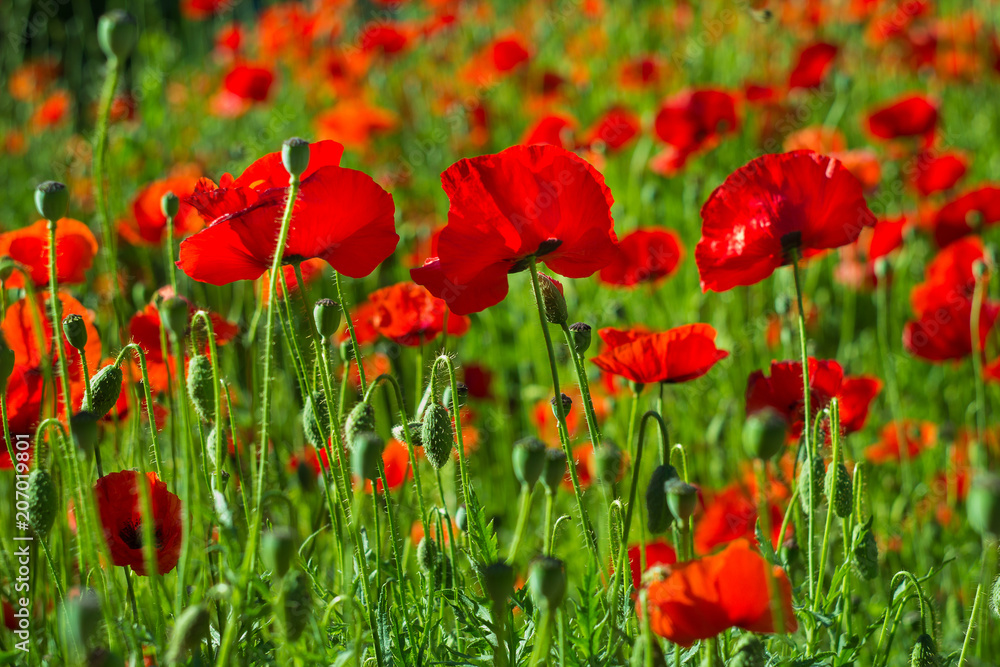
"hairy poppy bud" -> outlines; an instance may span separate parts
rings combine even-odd
[[[609,440],[605,440],[594,448],[594,458],[596,477],[600,482],[606,485],[612,484],[618,480],[622,473],[624,458],[622,451],[615,443]]]
[[[70,420],[70,429],[77,448],[85,452],[91,452],[98,439],[97,416],[89,412],[81,412],[72,416]]]
[[[610,542],[612,558],[612,563],[617,563],[621,553],[622,543],[624,539],[624,529],[623,506],[620,500],[616,499],[610,504],[608,521],[610,536]]]
[[[64,217],[68,211],[69,199],[69,192],[64,184],[56,181],[45,181],[37,186],[35,193],[35,204],[40,215],[47,220],[56,221]]]
[[[175,336],[179,339],[183,338],[188,328],[190,319],[190,312],[188,303],[182,299],[177,297],[171,297],[163,301],[160,306],[160,316],[165,328],[167,332]]]
[[[290,175],[297,178],[307,169],[310,159],[310,147],[309,142],[301,138],[293,137],[284,141],[282,147],[282,161],[285,168]]]
[[[990,599],[990,607],[992,612],[995,617],[1000,618],[1000,576],[999,574],[993,583]]]
[[[553,610],[559,607],[565,598],[567,582],[564,562],[554,557],[543,556],[533,561],[529,574],[528,585],[533,599],[536,605],[546,609]]]
[[[424,414],[421,437],[425,455],[429,463],[437,470],[441,469],[448,461],[454,446],[454,432],[450,415],[446,409],[441,404],[434,402],[429,404]]]
[[[572,398],[564,393],[561,394],[562,416],[564,420],[567,416],[572,408],[573,403]],[[560,417],[557,410],[556,398],[551,398],[550,402],[553,414],[558,421]]]
[[[17,263],[10,257],[5,255],[0,257],[0,282],[3,282],[10,278],[17,265]]]
[[[454,570],[453,563],[446,553],[441,552],[437,569],[435,572],[435,581],[440,584],[442,588],[447,589],[453,587]]]
[[[392,431],[393,437],[401,442],[412,445],[414,447],[423,447],[422,434],[422,422],[410,422],[406,425],[409,431],[411,442],[407,442],[406,432],[401,424],[397,424],[392,427]]]
[[[64,334],[71,346],[78,351],[82,351],[86,346],[88,339],[88,335],[85,322],[82,316],[78,314],[69,314],[62,322]]]
[[[567,307],[563,293],[562,285],[557,281],[544,274],[538,274],[539,285],[545,319],[552,324],[560,325],[566,323],[568,316],[568,312]]]
[[[28,498],[29,520],[31,527],[40,538],[46,537],[52,526],[56,515],[58,504],[58,496],[55,484],[49,472],[41,468],[36,468],[28,477]]]
[[[860,576],[867,580],[873,580],[878,574],[878,549],[874,534],[871,528],[873,519],[869,519],[867,523],[855,525],[853,533],[852,564]]]
[[[455,515],[455,522],[458,529],[464,533],[468,533],[468,515],[466,506],[462,505],[457,508]]]
[[[160,204],[161,206],[161,213],[168,218],[175,218],[179,212],[180,201],[177,195],[171,191],[167,191],[161,198]]]
[[[671,513],[678,521],[685,522],[692,516],[697,506],[698,496],[696,487],[676,477],[666,482],[665,487],[667,503]]]
[[[316,391],[306,398],[302,413],[302,424],[307,441],[315,447],[320,448],[325,447],[327,439],[325,434],[329,424],[329,413],[326,402],[325,395],[322,391]],[[373,422],[367,430],[372,430],[374,426]]]
[[[128,57],[136,44],[138,36],[138,29],[136,19],[123,10],[115,9],[101,16],[97,28],[99,45],[109,60],[122,60]]]
[[[661,464],[653,471],[646,493],[647,519],[647,529],[654,534],[661,533],[669,529],[673,522],[674,518],[667,502],[666,493],[666,483],[678,477],[677,470],[670,464]]]
[[[416,551],[416,557],[418,565],[425,574],[432,574],[437,570],[439,553],[436,542],[431,538],[425,535],[418,544]]]
[[[515,580],[515,574],[513,568],[505,562],[499,561],[486,566],[482,569],[483,581],[485,590],[496,607],[502,607],[513,592]]]
[[[115,405],[120,395],[123,381],[123,371],[113,364],[100,369],[90,380],[90,391],[91,411],[97,419],[105,416]]]
[[[205,354],[196,354],[190,359],[187,376],[187,392],[196,413],[203,421],[211,423],[214,418],[214,383],[211,362]]]
[[[549,494],[555,494],[566,475],[567,461],[565,454],[561,449],[546,448],[546,458],[541,480],[543,486]]]
[[[261,557],[265,566],[272,570],[277,577],[283,577],[289,571],[296,548],[294,542],[294,534],[288,527],[278,526],[263,534],[261,538]]]
[[[984,537],[991,536],[1000,536],[1000,477],[990,472],[978,472],[972,481],[966,502],[968,520],[973,529]]]
[[[808,460],[801,461],[797,482],[801,491],[799,498],[802,510],[807,512],[817,507],[822,494],[826,471],[826,467],[823,458],[817,455],[813,458],[811,467]]]
[[[468,395],[468,386],[462,382],[457,382],[456,386],[458,402],[459,407],[464,406]],[[452,409],[453,405],[451,385],[447,385],[442,392],[442,403],[447,409]]]
[[[885,278],[889,271],[889,263],[886,257],[878,257],[874,263],[874,271],[876,278],[881,279]]]
[[[283,612],[284,630],[285,636],[288,640],[293,642],[297,641],[302,634],[312,614],[312,593],[310,580],[302,571],[295,571],[283,580],[281,594],[281,604]]]
[[[546,445],[538,439],[530,436],[517,441],[514,445],[512,452],[512,463],[515,476],[521,484],[529,489],[533,488],[541,476],[546,464]]]
[[[354,352],[353,345],[351,340],[347,340],[340,343],[339,349],[341,361],[346,364],[354,360]]]
[[[911,654],[911,667],[937,667],[940,663],[933,638],[926,633],[919,636],[913,647]]]
[[[747,417],[742,433],[744,450],[749,457],[768,461],[784,448],[787,436],[787,425],[784,419],[774,410],[768,407]]]
[[[767,655],[765,647],[762,641],[755,634],[744,634],[734,643],[732,656],[728,663],[728,667],[765,667],[767,664]]]
[[[832,504],[835,514],[840,518],[845,518],[851,515],[853,508],[853,486],[851,478],[845,465],[841,462],[836,467],[830,466],[826,474],[825,491],[828,501]]]
[[[355,441],[360,434],[362,433],[375,431],[375,412],[373,407],[367,402],[361,402],[352,409],[345,420],[344,431],[346,445],[353,449]]]
[[[79,591],[79,595],[75,597],[67,596],[62,615],[62,625],[69,637],[71,643],[75,642],[80,646],[86,646],[96,634],[102,620],[100,601],[98,595],[94,590],[87,588]]]
[[[341,309],[338,303],[327,298],[317,300],[314,306],[313,313],[314,326],[317,332],[321,337],[326,338],[332,336],[339,328],[342,317]]]
[[[360,433],[353,441],[352,448],[352,468],[355,475],[360,478],[374,481],[379,478],[378,465],[381,461],[384,444],[383,439],[373,432]]]
[[[166,664],[176,664],[184,661],[189,652],[196,649],[202,641],[208,638],[210,626],[210,618],[208,608],[203,604],[198,604],[187,608],[178,616],[174,626],[166,659]]]
[[[12,375],[15,364],[15,353],[10,349],[1,333],[0,335],[0,391],[5,392],[9,378]]]
[[[574,349],[578,354],[584,354],[590,347],[592,339],[592,329],[590,325],[582,322],[577,322],[569,326],[571,334],[571,338]]]

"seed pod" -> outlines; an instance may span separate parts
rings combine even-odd
[[[403,443],[412,445],[414,447],[423,447],[422,434],[422,422],[409,422],[407,425],[412,442],[407,443],[406,433],[403,428],[403,424],[397,424],[392,427],[392,431],[393,437]]]
[[[569,414],[573,404],[572,398],[564,393],[561,394],[562,412],[562,416],[564,420]],[[552,407],[552,412],[557,421],[560,419],[558,412],[557,414],[556,399],[554,398],[549,400]]]
[[[538,274],[539,286],[545,319],[552,324],[560,325],[566,323],[568,316],[568,311],[561,283],[544,274]]]
[[[281,601],[283,609],[285,635],[288,640],[293,642],[297,641],[302,634],[312,614],[312,595],[311,584],[308,577],[302,572],[297,570],[290,573],[283,581],[281,595]]]
[[[624,456],[622,451],[613,441],[606,440],[594,448],[594,460],[596,476],[597,480],[606,485],[610,485],[614,483],[621,477],[624,460]]]
[[[345,441],[348,447],[353,449],[355,440],[362,433],[375,431],[375,412],[373,407],[367,402],[361,402],[354,407],[345,419],[344,428]]]
[[[925,633],[919,636],[913,647],[911,654],[911,667],[938,667],[940,662],[935,645],[932,637]]]
[[[293,137],[284,141],[282,147],[282,161],[285,168],[291,176],[299,177],[307,169],[310,159],[310,146],[308,141],[298,137]]]
[[[853,534],[852,563],[860,576],[867,580],[873,580],[878,574],[878,549],[874,534],[871,528],[873,519],[869,519],[865,525],[858,524],[854,528]]]
[[[756,635],[747,633],[740,636],[733,646],[733,653],[728,663],[727,667],[765,667],[767,664],[767,655],[765,647],[763,643]]]
[[[668,507],[675,519],[685,523],[693,514],[696,508],[698,499],[697,488],[676,477],[666,482],[665,489]]]
[[[592,327],[588,324],[581,322],[577,322],[569,326],[571,334],[571,338],[574,349],[578,354],[584,354],[590,347],[592,340]]]
[[[427,408],[424,414],[421,438],[424,444],[424,453],[429,463],[437,470],[441,469],[449,460],[454,446],[454,432],[450,414],[441,404],[433,402]]]
[[[529,574],[528,585],[533,599],[536,605],[542,608],[553,610],[561,605],[565,597],[567,586],[565,567],[564,562],[554,557],[542,556],[533,561]]]
[[[436,542],[431,538],[425,535],[418,544],[416,551],[416,557],[418,565],[425,574],[430,574],[436,572],[439,558],[439,551]]]
[[[825,490],[827,499],[833,506],[835,514],[840,518],[845,518],[851,515],[853,508],[853,486],[851,477],[842,461],[836,467],[830,466],[826,473]]]
[[[48,221],[56,221],[66,216],[69,203],[69,192],[64,184],[54,181],[45,181],[37,186],[35,193],[35,204],[40,215]]]
[[[977,473],[972,481],[966,502],[967,512],[969,523],[983,538],[1000,536],[1000,476],[985,471]]]
[[[283,577],[289,571],[293,557],[296,551],[293,532],[286,526],[277,526],[262,535],[261,540],[261,555],[263,563],[279,578]]]
[[[358,435],[353,444],[352,453],[352,467],[354,474],[360,478],[374,481],[379,478],[378,465],[381,461],[384,444],[383,439],[373,432],[366,432]]]
[[[502,607],[513,592],[515,580],[515,574],[513,568],[505,562],[499,561],[482,568],[484,587],[495,606]]]
[[[178,196],[171,191],[168,191],[162,195],[160,203],[161,207],[161,212],[164,217],[174,218],[178,215],[180,202]]]
[[[567,459],[564,452],[560,449],[546,448],[546,455],[545,464],[541,480],[543,486],[549,494],[555,494],[560,485],[565,477],[567,468]]]
[[[329,411],[326,403],[325,394],[321,391],[316,391],[306,398],[301,417],[303,428],[307,441],[315,447],[320,448],[325,447],[327,440],[325,434],[329,424]]]
[[[49,472],[41,468],[36,468],[28,477],[28,497],[29,521],[32,528],[38,537],[43,538],[47,536],[53,524],[57,512],[58,502],[58,495],[56,487]]]
[[[211,362],[205,354],[196,354],[190,359],[187,376],[187,387],[188,395],[196,413],[202,421],[210,423],[214,420],[214,383]]]
[[[116,9],[106,13],[100,17],[97,28],[99,45],[109,60],[122,60],[128,57],[132,51],[138,39],[138,28],[136,19],[122,9]]]
[[[671,464],[660,464],[654,471],[650,479],[646,493],[647,517],[647,529],[654,534],[665,532],[673,523],[674,517],[667,502],[666,493],[666,483],[678,477],[676,469]]]
[[[201,642],[208,638],[210,626],[210,618],[208,608],[203,604],[197,604],[186,609],[178,616],[172,632],[166,659],[166,664],[175,664],[183,662],[188,654],[199,646]]]
[[[90,391],[91,411],[96,418],[104,417],[116,404],[120,395],[123,381],[123,371],[113,364],[100,369],[90,380]]]
[[[772,458],[784,447],[787,436],[787,425],[784,419],[774,410],[769,407],[761,411],[751,415],[747,419],[743,429],[743,444],[745,453],[750,457],[767,461]]]
[[[518,441],[514,445],[512,452],[512,463],[515,475],[519,482],[530,490],[533,489],[543,472],[546,464],[546,445],[537,438],[529,436]]]
[[[459,408],[465,405],[469,393],[468,386],[463,382],[456,382],[456,386]],[[452,390],[449,383],[442,392],[442,404],[448,409],[453,410]]]
[[[188,303],[179,297],[171,297],[164,300],[160,305],[160,317],[166,331],[170,334],[177,337],[178,340],[182,340],[186,334],[190,321],[190,308]]]
[[[813,459],[811,468],[807,459],[801,462],[797,483],[801,489],[799,497],[802,510],[807,513],[811,507],[814,511],[818,506],[823,490],[826,471],[825,464],[821,456],[816,455]]]
[[[77,314],[71,314],[63,319],[62,325],[64,333],[67,340],[74,349],[81,351],[85,349],[88,339],[88,334],[85,321],[81,315]]]
[[[342,317],[341,306],[330,298],[318,299],[314,306],[313,313],[314,325],[317,332],[322,338],[327,338],[335,334],[339,328]]]

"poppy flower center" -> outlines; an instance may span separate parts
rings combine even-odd
[[[119,536],[124,543],[131,549],[141,549],[143,545],[142,536],[142,526],[141,521],[132,521],[130,520],[125,522],[119,532]],[[160,528],[157,528],[155,532],[156,548],[158,549],[162,548],[162,534]]]
[[[783,235],[780,240],[782,249],[782,254],[784,263],[791,263],[794,259],[798,259],[800,250],[802,245],[802,235],[801,231],[794,231]]]
[[[521,272],[527,269],[530,263],[545,255],[549,254],[559,248],[563,244],[562,240],[555,238],[549,238],[541,243],[535,253],[515,260],[508,271],[508,274],[513,274]]]

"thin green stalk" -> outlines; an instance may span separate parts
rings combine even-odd
[[[506,561],[512,564],[516,558],[519,546],[522,540],[530,511],[532,494],[532,489],[526,484],[522,484],[520,495],[518,517],[513,540]]]
[[[173,248],[174,240],[174,217],[167,214],[165,223],[166,227],[165,247],[169,279],[170,284],[176,296],[177,293],[177,287],[176,266],[174,260],[174,252]]]
[[[158,477],[163,477],[160,462],[161,458],[152,398],[148,375],[145,353],[137,344],[132,343],[125,346],[120,352],[115,361],[115,366],[120,366],[126,354],[131,351],[135,353],[139,360],[146,405],[147,416],[150,424],[150,434],[154,455],[154,464]]]
[[[818,579],[812,603],[812,611],[818,613],[823,592],[823,583],[830,537],[834,518],[834,508],[838,491],[838,485],[834,482],[829,485],[827,491],[827,514],[819,557],[819,564],[817,572]],[[835,476],[840,462],[841,446],[839,408],[839,399],[833,398],[830,404],[830,428],[833,452],[828,474]]]
[[[768,497],[768,485],[765,461],[758,458],[753,460],[756,475],[758,496],[758,515],[761,526],[761,532],[765,540],[771,540],[770,504]],[[772,617],[777,632],[781,632],[785,629],[783,604],[777,582],[770,564],[765,562],[765,572]]]
[[[803,400],[804,422],[803,432],[804,444],[807,455],[807,461],[812,475],[815,452],[811,437],[811,400],[807,342],[798,253],[793,258],[792,266],[798,309],[797,317],[800,348],[800,360],[802,368],[803,382]],[[807,489],[807,550],[808,588],[810,599],[814,594],[816,586],[815,581],[815,555],[814,551],[815,531],[815,495],[812,489]]]
[[[341,307],[347,326],[351,341],[354,354],[354,360],[358,367],[361,390],[362,394],[367,393],[367,384],[360,347],[357,338],[353,321],[343,296],[339,272],[334,271],[334,280],[337,293],[337,299]]]
[[[963,667],[966,661],[967,654],[972,641],[972,632],[974,627],[978,624],[983,600],[983,589],[989,585],[987,574],[987,566],[989,554],[992,547],[985,539],[982,545],[982,551],[980,567],[980,574],[975,595],[973,607],[971,612],[958,662],[956,667]]]
[[[572,332],[564,321],[561,326],[568,347],[572,357],[583,400],[588,429],[592,444],[596,446],[601,443],[602,437],[594,407],[583,357],[576,349],[573,341]]]
[[[986,282],[985,276],[976,278],[972,301],[971,325],[972,359],[976,397],[976,444],[971,454],[970,461],[975,469],[984,469],[988,463],[988,451],[985,445],[984,439],[986,431],[986,402],[982,363],[980,322]],[[899,442],[905,443],[904,439]]]

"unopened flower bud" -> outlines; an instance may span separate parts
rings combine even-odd
[[[832,505],[835,513],[839,518],[845,518],[851,515],[853,508],[853,486],[851,477],[842,461],[836,467],[832,466],[827,469],[825,488],[827,499]]]
[[[160,306],[160,316],[166,331],[181,340],[186,335],[190,320],[190,307],[186,301],[177,297],[170,297],[162,302]]]
[[[978,280],[982,278],[987,272],[987,266],[986,262],[981,259],[975,259],[972,264],[972,269],[974,277]]]
[[[743,429],[743,444],[745,453],[750,457],[766,461],[774,457],[784,447],[787,436],[787,423],[776,411],[769,407],[748,416]]]
[[[86,346],[88,339],[88,334],[85,321],[80,314],[71,314],[64,318],[62,324],[65,337],[73,348],[79,351],[83,351]]]
[[[533,561],[529,575],[528,586],[535,604],[542,608],[553,610],[561,605],[566,595],[567,583],[564,561],[552,557],[544,556]]]
[[[1000,574],[994,580],[990,596],[990,607],[993,614],[996,618],[1000,619]]]
[[[966,504],[969,523],[983,538],[1000,536],[1000,477],[990,472],[979,472],[973,479],[967,497]]]
[[[614,484],[621,476],[623,471],[624,457],[622,450],[613,442],[607,439],[593,448],[596,479],[606,485]]]
[[[355,406],[350,412],[344,422],[344,428],[345,442],[349,448],[353,448],[355,441],[361,433],[370,432],[375,431],[375,412],[373,407],[368,403],[363,401]]]
[[[333,335],[339,328],[342,317],[341,309],[338,303],[327,298],[317,300],[314,306],[313,313],[314,325],[316,330],[321,337],[327,338]]]
[[[355,475],[360,478],[374,481],[379,478],[378,466],[382,459],[384,441],[375,432],[367,432],[357,435],[352,444],[352,468]]]
[[[123,380],[123,371],[112,363],[98,371],[90,380],[90,410],[97,419],[105,416],[116,404],[121,392]]]
[[[6,255],[0,257],[0,282],[4,282],[9,279],[18,264],[10,257]]]
[[[533,488],[541,476],[546,464],[546,445],[538,439],[533,437],[527,437],[516,442],[512,451],[512,463],[515,476],[521,484],[529,489]]]
[[[572,398],[564,393],[561,393],[562,420],[568,416],[573,404]],[[550,399],[550,403],[554,417],[558,420],[560,419],[557,409],[556,398]]]
[[[458,402],[459,407],[464,406],[469,393],[468,386],[462,382],[457,382],[456,386]],[[450,385],[447,385],[442,392],[442,404],[449,410],[453,409],[452,391]]]
[[[678,521],[685,522],[692,516],[696,508],[698,499],[697,487],[685,482],[678,477],[670,480],[664,485],[667,498],[667,503],[671,513]]]
[[[450,415],[446,409],[440,403],[432,402],[427,408],[424,414],[421,437],[423,444],[425,456],[432,467],[439,471],[448,462],[454,447],[454,431]]]
[[[437,571],[439,557],[439,552],[436,542],[431,538],[425,535],[418,544],[416,551],[416,557],[419,568],[426,574],[431,574]]]
[[[37,186],[35,193],[35,201],[37,210],[42,217],[50,221],[56,221],[66,216],[69,203],[69,192],[64,184],[56,181],[45,181]]]
[[[940,663],[934,641],[932,637],[925,633],[919,636],[913,647],[911,654],[911,667],[938,667]]]
[[[392,427],[393,438],[405,444],[409,444],[415,447],[423,447],[422,434],[422,422],[409,422],[407,425],[411,441],[409,442],[402,424],[397,424]]]
[[[545,464],[541,480],[543,486],[549,494],[555,494],[566,475],[567,463],[567,459],[564,452],[560,449],[548,448],[546,452]]]
[[[263,534],[261,538],[261,555],[263,563],[279,578],[283,577],[289,570],[296,551],[294,536],[292,530],[284,526],[278,526]]]
[[[826,466],[822,457],[817,455],[812,458],[811,467],[808,459],[801,460],[797,483],[801,491],[799,497],[803,512],[813,511],[817,508],[823,491],[826,472]]]
[[[280,598],[283,617],[283,626],[285,637],[288,641],[296,642],[304,631],[313,612],[311,583],[309,577],[303,572],[297,570],[290,573],[282,582]]]
[[[654,471],[650,479],[646,494],[647,518],[647,529],[654,534],[665,532],[672,525],[674,517],[667,502],[666,493],[666,483],[678,477],[676,469],[671,464],[660,464]]]
[[[792,302],[791,298],[784,294],[782,294],[775,298],[775,313],[781,316],[787,315],[791,310],[792,306]]]
[[[75,643],[82,647],[88,645],[95,635],[102,621],[102,615],[100,601],[96,592],[88,588],[81,590],[76,597],[68,596],[61,615],[63,627],[67,633],[71,643]]]
[[[568,317],[568,312],[561,283],[551,278],[544,274],[539,274],[539,285],[545,319],[552,324],[560,325],[566,322]]]
[[[161,206],[161,213],[168,218],[176,218],[179,212],[180,201],[177,195],[171,191],[167,191],[161,198],[160,204]]]
[[[346,364],[354,360],[354,352],[353,345],[351,340],[346,340],[340,343],[339,350],[341,361]]]
[[[211,362],[205,354],[195,354],[189,361],[187,377],[187,391],[195,412],[202,421],[210,423],[214,420],[215,415],[214,396],[214,382]]]
[[[329,427],[329,411],[326,403],[325,394],[321,391],[315,391],[305,399],[302,414],[302,425],[307,441],[315,447],[320,448],[325,447],[327,440],[326,432]],[[366,430],[372,430],[374,426],[373,422]]]
[[[186,609],[178,616],[174,626],[166,659],[166,664],[177,664],[183,662],[188,654],[199,646],[201,642],[208,638],[210,626],[210,618],[208,608],[203,604],[197,604]]]
[[[870,581],[878,575],[878,549],[875,537],[872,531],[872,518],[865,524],[857,524],[854,528],[852,539],[853,544],[852,551],[852,563],[855,569],[862,578]]]
[[[732,656],[729,661],[727,667],[765,667],[767,664],[767,655],[765,647],[763,643],[755,634],[748,633],[740,636],[733,646]]]
[[[484,588],[495,606],[502,607],[513,592],[515,580],[515,574],[513,568],[505,562],[499,561],[486,566],[482,570]]]
[[[70,430],[74,441],[77,448],[84,452],[90,453],[93,449],[98,439],[97,416],[89,412],[81,412],[72,416],[70,420]]]
[[[58,506],[58,493],[51,474],[43,468],[37,468],[28,476],[28,497],[29,523],[38,537],[43,538],[47,536],[54,522]]]
[[[468,533],[468,515],[466,506],[462,505],[457,508],[455,515],[455,522],[458,529],[464,533]]]
[[[130,55],[138,39],[138,28],[135,18],[123,10],[115,9],[101,16],[97,28],[99,45],[109,60],[123,60]]]
[[[571,334],[571,338],[574,349],[578,354],[584,354],[590,347],[592,339],[592,326],[583,322],[577,322],[569,326]]]
[[[879,257],[875,260],[874,267],[874,271],[876,278],[881,279],[885,278],[888,274],[889,270],[889,263],[887,257]]]
[[[310,159],[310,147],[309,142],[301,138],[294,137],[284,141],[282,148],[282,161],[285,168],[291,176],[298,178],[307,169]]]
[[[6,342],[1,333],[0,336],[0,391],[6,392],[7,383],[13,372],[15,364],[15,355]]]

